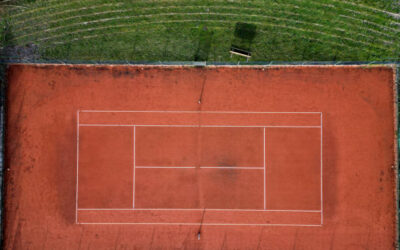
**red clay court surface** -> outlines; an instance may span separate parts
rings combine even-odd
[[[388,66],[355,66],[238,67],[124,66],[11,65],[8,72],[7,171],[6,180],[4,248],[9,249],[313,249],[392,249],[396,247],[396,109],[395,68]]]

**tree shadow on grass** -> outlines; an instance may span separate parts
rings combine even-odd
[[[238,22],[235,26],[234,37],[231,44],[231,52],[248,57],[252,56],[251,55],[251,46],[254,39],[257,33],[257,29],[256,25],[247,23]]]
[[[29,62],[34,61],[40,59],[39,47],[35,44],[31,43],[27,43],[23,45],[16,45],[14,37],[12,30],[12,28],[7,19],[4,19],[1,24],[1,30],[0,32],[1,38],[0,42],[1,46],[0,51],[0,59],[2,62],[7,61],[24,61]]]
[[[204,27],[201,27],[199,33],[198,44],[196,52],[194,56],[194,61],[207,61],[210,51],[212,43],[213,36],[213,32],[209,30],[206,26],[202,26]]]

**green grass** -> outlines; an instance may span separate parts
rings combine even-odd
[[[252,57],[250,61],[358,61],[400,59],[400,17],[395,16],[400,13],[400,5],[398,0],[264,0],[243,1],[239,0],[224,1],[184,0],[135,1],[125,0],[55,0],[41,1],[27,0],[16,3],[21,7],[8,9],[8,13],[0,21],[1,26],[7,21],[10,34],[2,36],[0,47],[6,43],[21,46],[33,44],[39,45],[41,58],[45,60],[74,60],[181,61],[205,60],[212,61],[236,61],[245,59],[237,56],[231,57],[229,50],[234,37],[234,31],[237,21],[257,25],[257,34],[251,44]]]

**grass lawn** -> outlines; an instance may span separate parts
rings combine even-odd
[[[240,0],[221,1],[187,0],[130,1],[126,0],[51,0],[43,1],[26,0],[11,2],[13,6],[5,7],[0,22],[2,33],[0,43],[1,47],[15,46],[20,50],[34,46],[36,57],[43,60],[154,61],[240,61],[246,59],[229,53],[234,36],[236,23],[241,22],[256,25],[256,35],[250,45],[252,56],[250,61],[344,61],[395,60],[400,58],[400,3],[396,0],[261,0],[246,1]],[[2,57],[25,57],[28,53],[3,53]]]

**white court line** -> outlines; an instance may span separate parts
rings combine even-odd
[[[264,187],[263,191],[264,195],[264,210],[266,210],[266,129],[264,126],[263,133],[263,151],[264,161],[264,165],[263,169],[264,169],[263,173],[264,177]]]
[[[79,169],[79,110],[77,110],[77,136],[76,140],[77,145],[76,146],[77,154],[76,165],[77,163],[76,172],[76,218],[75,222],[78,223],[78,187],[79,187],[78,183],[79,177],[78,179]]]
[[[241,128],[245,127],[254,128],[321,128],[321,126],[292,126],[288,125],[278,126],[274,126],[254,125],[158,125],[150,124],[146,125],[130,124],[81,124],[78,126],[105,126],[105,127],[109,126],[114,127],[112,126],[131,127],[135,126],[138,127],[197,127],[223,127],[221,128],[230,127],[234,127]]]
[[[91,113],[89,112],[98,113],[149,113],[193,113],[197,114],[200,113],[221,114],[272,114],[319,114],[322,112],[267,112],[247,111],[153,111],[155,110],[147,111],[143,110],[139,111],[133,111],[113,110],[81,110],[81,112]]]
[[[134,125],[133,130],[133,208],[135,208],[135,190],[136,184],[135,180],[136,174],[136,128]]]
[[[191,169],[195,168],[195,166],[181,166],[183,167],[175,166],[136,166],[136,168],[141,169],[186,169],[190,168]]]
[[[321,206],[321,226],[323,223],[323,155],[322,157],[323,151],[323,115],[321,112],[320,117],[320,123],[321,127],[320,134],[320,143],[321,141],[320,150],[320,180],[321,188],[320,192]]]
[[[190,169],[197,168],[194,166],[136,166],[136,168],[143,169]],[[258,169],[263,169],[263,167],[243,167],[225,166],[202,166],[199,168],[210,169],[247,169],[251,170]]]
[[[232,224],[226,223],[222,224],[214,223],[161,223],[163,222],[157,223],[106,223],[102,223],[82,222],[78,224],[95,225],[193,225],[200,226],[198,225],[209,226],[286,226],[313,227],[321,227],[321,225],[319,224]]]
[[[212,169],[247,169],[251,170],[258,169],[263,169],[263,167],[242,167],[226,166],[203,166],[205,167],[201,167],[199,168]]]
[[[228,225],[253,225],[280,226],[278,225],[287,226],[322,226],[323,222],[323,213],[322,172],[322,113],[320,112],[221,112],[215,111],[215,112],[181,111],[90,111],[86,110],[77,112],[77,128],[78,132],[77,141],[77,178],[76,211],[76,223],[81,224],[139,224],[143,225],[150,224],[161,224],[184,225]],[[286,224],[233,224],[203,223],[78,223],[78,210],[137,210],[196,210],[203,211],[204,209],[134,209],[134,198],[133,201],[133,209],[78,209],[78,182],[79,136],[79,126],[128,126],[134,128],[134,139],[136,134],[135,132],[136,126],[151,127],[240,127],[247,127],[264,128],[264,167],[242,167],[242,169],[264,169],[264,210],[238,209],[206,209],[208,211],[255,211],[278,212],[312,212],[321,213],[321,224],[319,225]],[[265,128],[320,128],[321,132],[321,206],[321,210],[266,210],[265,185],[265,181],[266,177],[265,172],[266,167],[265,150]],[[124,124],[79,124],[79,112],[154,112],[181,113],[273,113],[277,114],[282,113],[290,113],[294,114],[298,113],[309,114],[320,114],[320,120],[321,118],[320,126],[249,126],[203,125],[146,125]],[[185,168],[183,167],[154,167],[138,166],[138,168]],[[238,167],[200,167],[203,168],[240,168]],[[134,166],[134,179],[135,177],[135,172],[136,166]],[[135,153],[135,145],[134,147],[134,155]],[[189,168],[196,168],[194,167],[186,167]]]
[[[267,210],[261,209],[214,209],[188,208],[80,208],[77,210],[82,211],[135,211],[205,211],[227,211],[236,212],[234,211],[241,212],[284,212],[305,213],[321,213],[321,210],[283,210],[265,209]]]

